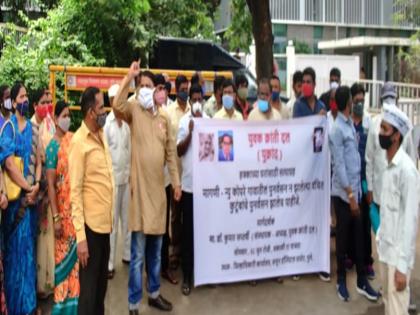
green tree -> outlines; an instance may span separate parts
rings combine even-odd
[[[257,77],[270,77],[273,72],[273,38],[270,11],[269,0],[233,0],[231,9],[232,11],[232,18],[231,25],[226,33],[226,39],[229,41],[231,49],[241,49],[249,53],[249,47],[252,42],[252,38],[254,39],[256,48],[256,67]]]
[[[60,11],[53,10],[48,13],[47,17],[32,21],[28,20],[23,14],[20,18],[27,26],[28,32],[21,37],[17,36],[17,31],[15,30],[2,37],[4,44],[0,61],[0,76],[2,83],[11,84],[16,81],[20,81],[24,82],[30,91],[43,87],[48,86],[49,76],[49,71],[48,66],[52,64],[75,65],[99,65],[104,64],[104,60],[95,58],[84,43],[77,36],[63,32]],[[62,84],[63,77],[59,78]],[[13,29],[13,25],[8,26]]]
[[[312,53],[312,51],[310,47],[306,42],[297,40],[298,39],[294,39],[295,53],[298,54],[308,54]]]
[[[252,17],[252,31],[255,43],[256,51],[256,70],[257,78],[270,78],[273,73],[273,44],[274,40],[272,31],[272,27],[270,11],[270,0],[246,0],[249,9]]]
[[[213,24],[210,15],[213,5],[199,0],[179,0],[175,1],[157,0],[86,0],[79,1],[72,0],[61,0],[61,6],[64,28],[71,34],[79,34],[82,40],[97,57],[105,59],[108,66],[128,66],[132,60],[141,56],[143,61],[147,59],[150,49],[158,35],[168,36],[185,37],[213,38]]]
[[[400,75],[402,75],[402,80],[410,82],[420,82],[420,72],[419,68],[420,62],[420,30],[417,25],[417,30],[411,37],[412,45],[407,49],[399,49],[400,71]],[[397,5],[400,5],[403,9],[398,12],[394,13],[394,20],[396,24],[405,23],[409,23],[415,26],[417,22],[418,24],[418,18],[420,15],[420,1],[404,0],[398,0]]]
[[[198,0],[179,0],[175,1],[159,0],[149,0],[150,9],[144,20],[144,26],[146,33],[143,38],[147,38],[147,43],[137,44],[135,48],[146,48],[146,51],[151,51],[151,47],[156,40],[158,36],[166,36],[205,39],[210,39],[214,40],[215,36],[213,30],[213,22],[210,15],[214,14],[214,3]]]
[[[69,34],[77,34],[80,39],[97,58],[106,59],[106,64],[111,66],[118,65],[128,66],[136,53],[136,48],[142,48],[146,47],[148,36],[145,26],[143,22],[145,15],[149,13],[150,7],[148,0],[83,0],[79,1],[73,0],[61,0],[58,10],[62,17],[62,24],[61,28]]]
[[[160,0],[62,0],[57,4],[52,0],[41,0],[45,3],[49,1],[50,5],[55,7],[49,11],[46,17],[33,21],[23,14],[19,14],[19,18],[28,29],[28,33],[19,41],[16,31],[4,36],[0,40],[4,42],[4,47],[0,61],[0,76],[2,80],[10,83],[18,79],[25,81],[28,85],[34,89],[46,84],[48,80],[48,64],[128,66],[132,60],[141,56],[143,60],[147,59],[147,53],[151,48],[158,35],[206,38],[214,38],[211,16],[218,1],[184,0],[171,1]]]
[[[251,15],[247,6],[245,0],[233,0],[231,4],[231,23],[225,34],[225,37],[229,44],[230,50],[235,50],[239,49],[248,53],[249,52],[249,48],[252,43],[252,20]]]

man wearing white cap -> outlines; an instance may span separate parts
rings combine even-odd
[[[372,119],[372,123],[369,129],[366,147],[366,177],[368,189],[367,199],[370,206],[379,209],[380,205],[380,194],[382,190],[382,184],[385,183],[382,179],[382,175],[387,165],[386,152],[381,147],[379,141],[380,124],[383,118],[383,111],[387,109],[397,108],[397,95],[395,87],[392,83],[386,82],[382,89],[381,100],[383,107],[382,112]],[[411,134],[411,132],[405,136],[402,145],[402,147],[412,159],[414,162],[416,159],[416,154]]]
[[[130,251],[131,235],[128,230],[128,224],[127,219],[128,213],[129,191],[129,185],[131,153],[130,129],[127,123],[125,122],[112,111],[107,117],[104,129],[106,138],[108,143],[111,155],[115,184],[115,199],[113,212],[114,216],[112,232],[110,236],[110,257],[108,265],[108,278],[112,279],[115,272],[115,267],[116,247],[119,223],[121,222],[122,232],[124,239],[123,257],[122,260],[127,265],[130,261]],[[113,84],[108,91],[108,96],[111,104],[119,89],[119,84]]]
[[[384,183],[381,194],[381,205],[380,218],[381,222],[377,236],[377,245],[379,260],[381,264],[381,269],[385,315],[397,315],[408,314],[409,300],[409,286],[410,274],[414,265],[419,208],[420,184],[420,176],[412,160],[401,146],[403,139],[409,134],[411,127],[409,119],[403,112],[396,108],[390,108],[385,111],[381,124],[381,128],[378,139],[381,147],[386,150],[387,164],[382,177]]]

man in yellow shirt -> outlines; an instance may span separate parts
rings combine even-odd
[[[112,162],[107,143],[104,137],[103,129],[106,119],[103,95],[97,87],[89,87],[83,93],[81,99],[81,108],[84,119],[80,127],[74,135],[71,142],[69,154],[69,168],[71,191],[71,205],[73,224],[76,231],[77,244],[77,252],[80,264],[79,278],[80,282],[80,295],[78,305],[78,315],[105,314],[104,303],[107,287],[108,264],[110,252],[110,233],[112,229],[112,216],[114,188],[114,181],[112,167]]]
[[[239,111],[234,108],[234,101],[236,98],[236,88],[232,80],[226,79],[223,84],[222,89],[222,101],[223,107],[214,115],[214,119],[235,120],[243,121],[243,116]]]
[[[205,104],[203,109],[206,114],[211,118],[213,118],[216,113],[221,109],[222,109],[222,94],[223,84],[225,80],[225,77],[221,76],[216,76],[214,80],[213,89],[213,95],[209,98]]]
[[[257,97],[258,95],[257,105],[251,112],[249,116],[249,120],[252,121],[277,120],[281,120],[282,118],[280,112],[271,106],[270,101],[271,96],[272,92],[270,82],[267,78],[262,78],[258,83],[258,92]]]
[[[176,152],[175,139],[170,125],[170,121],[165,111],[154,103],[154,95],[157,90],[144,87],[139,90],[134,101],[127,101],[130,83],[140,72],[139,62],[133,62],[128,73],[121,83],[120,87],[113,104],[113,110],[122,116],[129,125],[131,130],[132,152],[131,179],[132,194],[129,215],[129,228],[132,232],[130,268],[128,290],[129,314],[134,315],[138,314],[143,291],[142,275],[144,263],[147,259],[148,279],[147,291],[149,296],[148,305],[166,311],[172,310],[172,304],[161,296],[160,291],[161,251],[163,238],[166,228],[166,196],[165,191],[164,168],[166,163],[174,191],[174,199],[179,201],[181,197],[181,186],[176,161]]]

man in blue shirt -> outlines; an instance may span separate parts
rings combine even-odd
[[[310,67],[303,70],[302,91],[302,95],[296,102],[293,109],[293,118],[297,118],[319,114],[322,115],[326,115],[326,108],[324,104],[318,99],[314,93],[315,89],[316,81],[316,75],[314,69]]]
[[[314,69],[310,67],[304,69],[302,76],[302,92],[301,96],[297,99],[293,107],[293,118],[297,118],[320,114],[321,115],[326,115],[326,109],[324,104],[318,99],[314,93],[315,89],[316,81],[316,75]],[[324,272],[320,272],[319,276],[322,281],[329,282],[330,280],[330,274]],[[293,279],[297,280],[298,276]]]
[[[344,301],[348,301],[350,297],[347,289],[346,280],[346,272],[345,261],[351,239],[355,247],[354,250],[357,272],[357,289],[358,293],[373,301],[378,301],[378,293],[372,289],[366,276],[366,272],[364,264],[362,224],[359,205],[361,198],[361,181],[360,177],[361,167],[361,161],[358,149],[358,143],[356,137],[356,132],[350,116],[352,105],[349,86],[338,87],[335,96],[339,112],[336,119],[330,135],[330,144],[333,164],[332,191],[333,200],[337,221],[336,246],[337,268],[337,292],[340,299]]]
[[[364,105],[365,91],[363,86],[358,83],[354,83],[351,88],[352,101],[353,105],[352,118],[356,132],[358,143],[358,148],[361,160],[361,177],[362,197],[360,203],[361,216],[364,242],[364,264],[366,268],[367,277],[371,280],[375,278],[375,273],[373,267],[371,232],[371,222],[369,212],[369,205],[367,201],[366,161],[365,156],[368,132],[370,125],[370,116],[364,109]],[[354,260],[354,244],[348,253],[351,259]]]

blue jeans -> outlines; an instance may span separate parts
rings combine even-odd
[[[147,264],[147,282],[148,280],[147,290],[151,298],[157,298],[159,294],[160,284],[161,258],[161,249],[163,236],[151,235],[146,235],[141,232],[132,232],[131,243],[131,255],[129,275],[128,294],[129,310],[135,310],[139,308],[143,292],[142,283],[143,266],[146,258]]]

